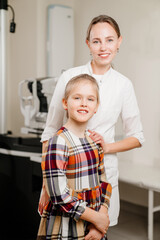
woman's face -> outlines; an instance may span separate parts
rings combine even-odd
[[[118,49],[119,49],[122,39],[122,37],[118,37],[117,33],[111,25],[105,22],[103,23],[98,23],[92,26],[91,32],[90,33],[90,37],[89,41],[87,40],[86,42],[89,48],[93,58],[93,63],[96,67],[100,67],[100,68],[104,67],[106,68],[107,66],[110,67],[112,61],[116,54]]]

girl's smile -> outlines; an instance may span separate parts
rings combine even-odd
[[[88,121],[94,114],[97,110],[98,106],[97,97],[97,92],[95,88],[92,84],[85,80],[75,85],[71,91],[71,92],[67,100],[64,100],[63,98],[63,104],[64,108],[68,111],[68,115],[69,117],[68,121],[74,123],[72,122],[79,124],[86,124]]]

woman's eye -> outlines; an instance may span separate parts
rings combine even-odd
[[[113,42],[113,39],[108,39],[108,42]]]
[[[95,44],[98,44],[100,42],[97,40],[92,42]]]

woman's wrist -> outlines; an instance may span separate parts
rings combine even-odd
[[[137,138],[133,137],[129,137],[127,138],[126,138],[117,142],[109,143],[105,143],[103,148],[104,154],[111,154],[121,152],[127,151],[132,149],[137,148],[141,146]]]
[[[103,150],[104,154],[109,154],[110,152],[110,143],[105,143],[104,148],[103,146]]]

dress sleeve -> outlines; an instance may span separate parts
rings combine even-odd
[[[47,151],[44,158],[42,158],[42,162],[41,165],[43,174],[43,178],[44,182],[47,192],[50,197],[51,200],[54,205],[58,205],[62,211],[69,213],[77,222],[84,211],[85,211],[86,203],[76,197],[71,195],[72,190],[68,187],[66,173],[66,169],[68,162],[68,148],[65,143],[65,141],[62,137],[55,135],[57,136],[55,136],[49,140],[48,147]]]
[[[110,204],[110,200],[112,192],[112,187],[110,183],[108,183],[105,171],[104,164],[104,154],[101,146],[100,145],[98,150],[99,152],[99,169],[98,167],[99,176],[101,187],[102,194],[101,197],[101,204],[108,208]]]
[[[41,142],[45,141],[50,139],[63,124],[64,114],[65,113],[62,104],[62,99],[64,95],[64,92],[66,83],[65,78],[65,74],[63,73],[60,77],[58,81],[49,107],[49,112],[48,110],[46,125],[41,137]]]
[[[134,137],[138,139],[141,145],[144,143],[145,139],[144,140],[143,130],[141,122],[139,110],[135,94],[133,86],[131,82],[129,80],[125,86],[125,91],[124,89],[122,108],[121,114],[123,125],[123,127],[126,137]]]

